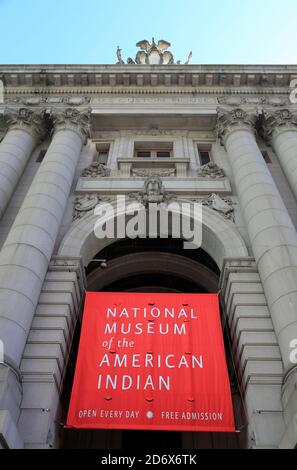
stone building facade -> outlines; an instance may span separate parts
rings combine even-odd
[[[125,64],[118,49],[118,63],[114,65],[0,66],[0,78],[4,85],[4,99],[0,106],[0,334],[4,355],[0,368],[0,446],[12,448],[50,448],[77,447],[128,448],[135,435],[119,431],[71,431],[64,428],[75,362],[85,290],[159,290],[163,292],[219,292],[237,431],[235,435],[190,433],[179,433],[181,448],[223,447],[260,448],[294,448],[297,444],[297,367],[294,353],[297,343],[297,111],[289,84],[297,77],[297,66],[212,66],[175,63],[163,44],[157,45],[142,45],[140,55]],[[156,238],[137,240],[100,240],[94,236],[95,206],[106,201],[114,204],[117,195],[145,194],[145,182],[152,176],[159,178],[165,191],[176,201],[199,201],[203,203],[202,247],[197,250],[182,250],[180,240]],[[172,445],[172,433],[156,433]]]

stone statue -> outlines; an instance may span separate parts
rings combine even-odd
[[[136,56],[134,61],[130,56],[127,60],[128,65],[134,64],[161,65],[169,65],[174,64],[174,58],[172,53],[167,50],[171,45],[169,42],[162,39],[156,43],[153,36],[151,43],[147,39],[137,42],[136,47],[139,47],[141,50],[137,52]],[[122,60],[121,50],[118,45],[116,53],[118,61],[117,64],[121,65],[126,63]],[[190,51],[187,60],[183,65],[188,65],[192,57],[192,51]],[[181,64],[181,60],[176,62],[177,65]]]
[[[188,65],[189,64],[192,57],[192,51],[190,51],[190,53],[188,55],[187,62],[186,60],[185,65]]]
[[[159,203],[164,201],[165,191],[162,181],[160,177],[156,175],[152,175],[145,180],[144,185],[144,195],[143,199],[144,205],[146,205],[150,203]]]
[[[172,53],[170,51],[166,51],[167,48],[171,46],[171,44],[164,40],[159,40],[157,45],[155,41],[153,37],[151,45],[147,40],[140,41],[135,45],[141,49],[136,55],[135,62],[138,64],[150,64],[154,65],[169,64],[173,64],[174,62]]]
[[[117,46],[117,50],[116,53],[118,60],[117,64],[122,64],[120,65],[124,64],[124,62],[121,55],[121,51],[123,51],[118,47],[120,46]]]

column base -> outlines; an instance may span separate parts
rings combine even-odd
[[[246,259],[227,259],[224,264],[220,282],[222,299],[224,306],[224,313],[227,319],[230,333],[233,359],[245,411],[246,419],[248,423],[246,437],[245,448],[277,448],[285,429],[281,392],[283,377],[283,367],[277,340],[261,282],[255,261],[248,258]]]
[[[10,413],[8,410],[0,410],[0,449],[23,449],[24,445],[22,438]]]

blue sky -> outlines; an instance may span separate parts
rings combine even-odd
[[[188,51],[193,50],[192,64],[297,64],[297,0],[141,0],[0,0],[0,64],[52,64],[111,64],[116,62],[115,48],[120,45],[124,59],[130,56],[134,57],[136,52],[135,44],[138,40],[155,38],[168,40],[172,44],[171,49],[176,60],[186,61]]]

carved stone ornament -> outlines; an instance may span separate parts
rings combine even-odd
[[[135,60],[133,60],[130,56],[127,60],[127,64],[132,65],[130,64],[163,65],[167,65],[174,64],[173,54],[166,50],[172,45],[167,41],[163,40],[159,40],[157,44],[154,39],[153,37],[151,43],[147,40],[140,41],[135,45],[141,49],[136,55]],[[122,58],[122,50],[118,45],[117,47],[116,53],[117,59],[117,65],[121,65],[126,64]],[[190,52],[186,61],[183,65],[188,65],[192,57],[192,52]],[[181,62],[177,60],[176,64],[180,64]]]
[[[151,45],[147,40],[140,41],[135,45],[142,50],[136,53],[135,62],[138,64],[147,64],[154,65],[169,64],[173,64],[174,62],[173,56],[171,52],[165,50],[172,45],[168,42],[163,40],[159,40],[157,44],[155,42],[153,37]]]
[[[223,97],[218,97],[218,103],[222,105],[235,106],[239,106],[243,104],[246,104],[246,99],[245,97],[235,96],[221,96]]]
[[[90,166],[84,169],[81,175],[81,177],[95,178],[100,177],[109,177],[111,172],[110,168],[107,167],[101,163],[97,162],[93,162]]]
[[[223,170],[217,164],[213,162],[210,162],[205,165],[204,165],[197,170],[197,176],[199,177],[211,179],[217,179],[224,178],[225,174]]]
[[[126,63],[123,61],[121,53],[122,49],[121,50],[119,46],[117,46],[117,50],[116,52],[117,58],[118,60],[117,65],[122,65]]]
[[[83,112],[78,110],[74,108],[70,108],[63,110],[51,110],[51,116],[53,120],[54,128],[54,133],[59,130],[69,129],[77,133],[81,138],[84,144],[89,136],[90,128],[90,122],[91,110],[89,109]]]
[[[97,205],[101,202],[106,202],[111,201],[114,199],[111,197],[107,197],[109,196],[104,197],[100,196],[97,194],[85,194],[87,195],[77,196],[74,201],[73,220],[81,219],[83,217],[88,213],[94,210]]]
[[[235,106],[240,106],[245,104],[252,105],[261,105],[266,104],[272,106],[284,106],[288,105],[289,101],[288,97],[276,96],[266,97],[268,96],[253,96],[249,97],[239,96],[223,96],[218,98],[218,103],[222,105]]]
[[[234,214],[233,201],[229,198],[223,198],[217,194],[213,193],[206,199],[202,200],[202,204],[209,207],[217,212],[218,212],[226,219],[230,220],[234,223]]]
[[[69,97],[65,97],[62,101],[70,106],[75,106],[84,105],[90,103],[91,98],[86,96],[73,96]]]
[[[24,105],[33,106],[37,106],[46,102],[46,98],[44,97],[37,97],[33,96],[31,97],[23,98],[22,102]]]
[[[131,199],[135,199],[146,207],[151,203],[157,203],[155,204],[166,203],[174,196],[168,193],[167,193],[163,185],[161,178],[157,175],[151,175],[145,179],[143,189],[141,192],[130,193],[129,196]]]
[[[10,109],[6,108],[4,112],[4,118],[6,126],[10,129],[20,129],[25,130],[30,133],[34,134],[36,138],[40,141],[44,138],[47,132],[47,126],[44,117],[44,111],[34,111],[28,108]]]
[[[269,141],[275,132],[280,132],[283,130],[288,130],[292,129],[297,130],[297,115],[292,113],[289,109],[282,109],[276,111],[272,113],[270,112],[264,111],[261,117],[262,131],[263,137]]]
[[[218,119],[217,120],[217,125],[216,127],[218,136],[223,144],[225,139],[229,132],[235,128],[253,130],[258,117],[256,112],[252,113],[248,113],[240,108],[228,110],[221,108],[217,108]]]
[[[156,175],[156,176],[165,177],[175,176],[176,169],[175,168],[171,168],[167,169],[166,168],[152,169],[142,169],[132,168],[132,176],[142,177],[145,178]]]
[[[146,135],[153,136],[171,136],[176,135],[176,131],[172,130],[168,130],[155,128],[150,128],[152,129],[137,130],[133,131],[133,135],[138,135],[142,136]]]

